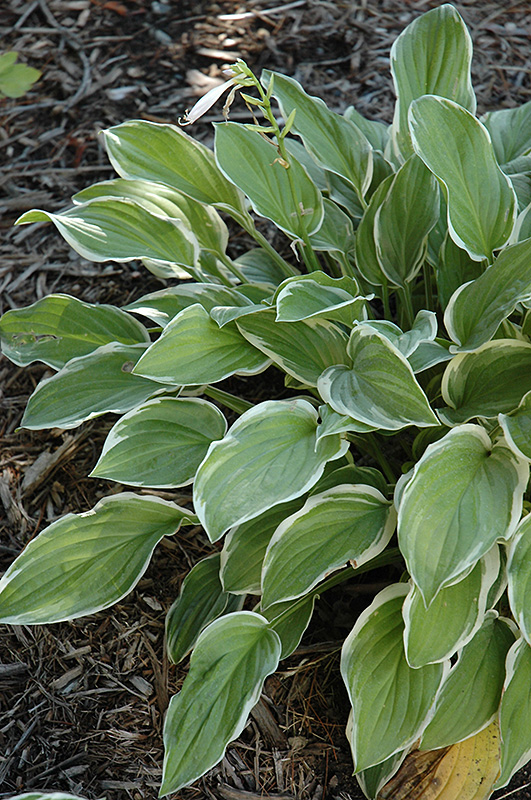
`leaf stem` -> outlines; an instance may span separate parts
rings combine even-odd
[[[242,414],[254,407],[254,405],[232,394],[211,385],[208,385],[203,388],[203,394],[208,397],[219,402],[239,414]]]
[[[368,433],[360,435],[346,433],[346,438],[357,446],[363,452],[371,456],[380,466],[389,483],[396,484],[396,478],[387,460],[376,443],[372,434]]]
[[[425,299],[425,306],[427,310],[434,310],[433,295],[431,289],[432,282],[432,278],[430,266],[426,260],[425,260],[422,267],[424,279]]]
[[[385,319],[391,321],[390,298],[389,291],[389,287],[386,279],[382,284],[382,298],[384,309],[384,313]]]
[[[220,260],[224,265],[240,282],[244,284],[248,282],[245,275],[243,273],[233,261],[225,254],[221,257],[220,253]]]
[[[411,329],[414,319],[414,310],[412,300],[410,284],[406,284],[404,287],[400,287],[399,290],[404,302],[403,308],[404,314],[404,320],[403,327],[407,330]]]
[[[301,274],[299,270],[283,259],[280,255],[264,236],[261,232],[257,230],[254,224],[243,224],[243,220],[239,219],[238,220],[244,229],[268,254],[287,277],[295,276]]]

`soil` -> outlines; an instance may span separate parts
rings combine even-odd
[[[410,20],[440,3],[435,0],[296,0],[287,3],[186,0],[165,3],[146,0],[0,0],[1,49],[18,51],[21,60],[42,70],[42,78],[24,98],[0,100],[0,311],[25,306],[56,290],[89,301],[123,305],[165,284],[135,264],[93,264],[74,254],[49,225],[12,226],[26,209],[63,210],[76,190],[113,175],[97,132],[131,118],[173,123],[209,87],[223,79],[221,68],[243,57],[256,72],[265,67],[290,74],[339,112],[352,103],[362,114],[391,122],[394,100],[389,71],[389,47]],[[0,798],[28,791],[67,791],[88,798],[151,800],[156,798],[162,770],[162,721],[169,697],[179,689],[187,667],[169,666],[164,654],[164,617],[191,565],[211,550],[199,527],[163,543],[136,591],[109,611],[54,626],[3,628],[0,644]],[[375,587],[367,586],[355,595],[335,593],[320,600],[312,627],[297,651],[266,684],[263,696],[240,739],[229,746],[222,763],[190,788],[174,796],[187,800],[224,797],[228,800],[361,798],[343,732],[349,705],[338,674],[340,644]],[[87,510],[105,495],[125,487],[88,477],[113,420],[103,417],[70,432],[56,429],[39,432],[17,430],[27,399],[48,368],[40,364],[21,369],[0,357],[0,571],[6,568],[31,538],[62,514]],[[473,0],[455,4],[469,26],[475,45],[473,76],[480,111],[518,105],[531,99],[531,15],[527,0],[500,2]],[[522,770],[509,787],[493,797],[531,798],[531,770]],[[195,136],[207,143],[211,140],[210,120],[218,118],[218,109],[192,129]],[[231,119],[245,120],[245,110],[234,104]],[[176,502],[189,502],[187,490],[179,490]],[[246,243],[238,234],[233,243],[235,253]]]

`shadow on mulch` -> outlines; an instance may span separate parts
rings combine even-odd
[[[62,210],[75,190],[113,176],[97,131],[131,118],[173,123],[204,91],[222,79],[221,68],[241,56],[258,72],[263,66],[292,75],[339,112],[352,103],[365,115],[391,122],[394,98],[388,68],[389,49],[396,36],[414,17],[441,3],[436,0],[296,0],[292,2],[179,0],[168,3],[133,0],[3,0],[0,24],[1,47],[18,51],[22,60],[43,71],[42,79],[24,99],[0,101],[0,311],[29,304],[51,292],[66,292],[86,301],[122,305],[165,284],[134,265],[89,263],[71,251],[50,226],[11,227],[19,214],[32,207]],[[155,800],[162,767],[162,720],[169,696],[179,689],[186,669],[167,665],[164,654],[164,616],[189,568],[212,548],[199,528],[163,541],[135,592],[109,611],[57,626],[4,628],[0,644],[0,798],[24,791],[69,791],[90,798]],[[264,694],[239,741],[230,745],[221,765],[179,796],[182,800],[275,798],[312,800],[360,798],[344,733],[349,704],[338,673],[339,646],[370,594],[352,597],[343,589],[321,599],[311,629],[296,653],[266,683]],[[88,510],[107,493],[122,491],[125,487],[86,477],[96,461],[111,421],[104,417],[72,431],[15,432],[28,397],[48,369],[38,364],[23,370],[0,359],[0,508],[0,565],[3,570],[34,535],[63,513]],[[517,105],[530,99],[529,5],[526,0],[500,2],[470,0],[456,4],[470,28],[475,46],[473,77],[480,111]],[[529,774],[523,771],[495,797],[529,798]],[[212,139],[209,124],[194,125],[194,135],[207,143]],[[247,112],[234,104],[231,118],[245,121]],[[183,504],[190,499],[183,490],[166,495]],[[246,243],[238,233],[233,244],[237,253]]]

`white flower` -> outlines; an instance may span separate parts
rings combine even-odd
[[[219,85],[214,87],[198,100],[191,110],[187,111],[184,116],[179,121],[179,125],[188,125],[195,122],[208,111],[229,88],[235,84],[235,78],[231,79]]]

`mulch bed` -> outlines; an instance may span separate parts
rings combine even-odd
[[[388,68],[390,46],[403,27],[422,12],[441,4],[435,0],[296,0],[287,3],[186,0],[165,3],[145,0],[2,0],[0,12],[1,48],[17,50],[22,60],[43,71],[42,78],[25,98],[0,101],[0,311],[23,306],[57,290],[87,301],[122,305],[165,284],[133,264],[92,264],[71,251],[50,226],[12,227],[16,218],[26,209],[64,210],[73,192],[112,175],[98,131],[131,118],[172,123],[222,76],[221,69],[241,56],[255,71],[265,67],[290,74],[340,112],[350,103],[367,116],[391,122],[394,99]],[[68,791],[90,798],[151,800],[157,796],[162,764],[162,719],[169,698],[181,685],[186,668],[169,666],[164,654],[164,616],[190,567],[212,548],[199,527],[163,542],[134,593],[107,612],[54,626],[3,628],[0,643],[0,798],[24,791]],[[339,647],[360,608],[370,600],[370,585],[364,594],[335,593],[320,600],[311,630],[296,653],[267,681],[264,694],[239,741],[230,745],[222,764],[179,796],[185,800],[222,797],[226,800],[360,798],[343,732],[349,703],[338,675]],[[49,370],[39,363],[23,370],[0,358],[0,571],[6,568],[29,540],[60,515],[89,509],[105,495],[125,487],[88,477],[112,422],[106,417],[71,431],[16,432],[28,396]],[[473,77],[480,112],[518,105],[531,99],[531,14],[527,0],[504,2],[470,1],[456,4],[470,28],[475,46]],[[522,773],[496,797],[529,798],[529,777]],[[210,125],[197,123],[192,133],[205,142],[211,141]],[[184,504],[191,499],[186,490],[163,494]],[[231,119],[246,119],[242,104],[234,103]]]

